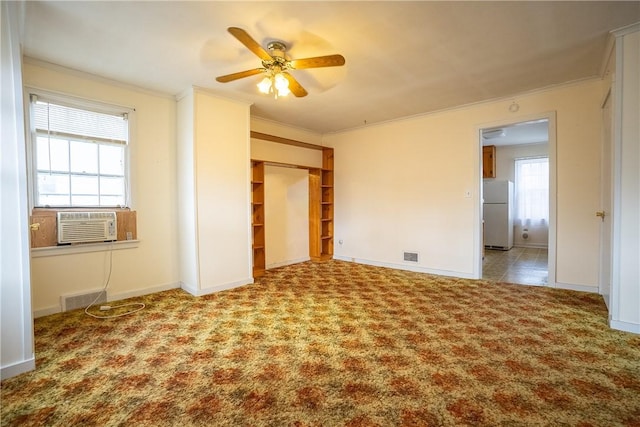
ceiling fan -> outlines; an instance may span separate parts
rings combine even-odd
[[[284,96],[291,92],[297,97],[305,97],[308,93],[288,71],[293,70],[326,67],[341,66],[345,64],[344,56],[338,54],[293,60],[286,58],[286,45],[280,41],[273,41],[268,44],[266,50],[258,43],[243,29],[229,26],[228,31],[246,47],[262,60],[262,67],[216,77],[217,82],[224,83],[259,74],[264,74],[264,78],[257,86],[262,93],[274,93],[274,97]]]

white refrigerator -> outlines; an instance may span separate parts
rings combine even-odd
[[[492,180],[483,182],[483,200],[484,244],[486,248],[505,250],[511,249],[513,245],[513,220],[512,216],[513,204],[513,182],[504,180]]]

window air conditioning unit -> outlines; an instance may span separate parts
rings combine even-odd
[[[117,221],[115,212],[57,212],[58,244],[96,242],[113,241],[117,240]]]

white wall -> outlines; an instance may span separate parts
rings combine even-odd
[[[320,150],[299,147],[253,138],[251,138],[251,159],[318,168],[322,166],[322,155]],[[251,120],[251,130],[257,132],[306,143],[317,145],[321,145],[322,139],[320,134],[315,133],[290,126],[279,124],[262,119],[253,117]]]
[[[281,167],[265,166],[265,209],[266,269],[309,260],[309,187],[308,170]]]
[[[509,180],[515,183],[515,159],[520,158],[544,156],[549,156],[548,143],[544,143],[526,144],[501,146],[496,147],[496,180]]]
[[[176,103],[174,97],[142,90],[71,70],[46,65],[27,59],[24,65],[24,85],[67,94],[81,98],[133,108],[130,153],[132,208],[137,211],[137,232],[140,242],[137,248],[113,251],[113,270],[108,291],[109,299],[137,295],[179,286],[177,226],[176,145]],[[107,252],[102,252],[86,253],[32,258],[33,308],[36,314],[47,314],[60,310],[60,295],[79,293],[102,288],[108,271]]]
[[[251,117],[251,130],[257,132],[272,135],[316,145],[322,145],[322,135],[305,129],[303,129],[256,117]]]
[[[194,295],[202,295],[251,283],[250,197],[249,192],[250,173],[249,150],[249,104],[218,97],[202,89],[192,88],[182,95],[178,103],[178,147],[177,152],[179,205],[178,224],[180,248],[179,252],[181,287]]]
[[[197,295],[252,282],[250,200],[250,166],[249,157],[250,149],[249,104],[216,97],[198,89],[195,93],[194,116],[195,163],[195,181],[197,216],[197,235],[200,279]]]
[[[195,123],[194,110],[195,97],[193,90],[188,90],[177,102],[177,159],[178,207],[178,238],[179,276],[183,286],[189,289],[199,289],[199,261],[197,249],[196,196],[194,128]]]
[[[636,24],[633,32],[621,34],[616,40],[616,62],[614,143],[615,149],[614,186],[613,253],[611,301],[610,307],[611,325],[615,328],[640,333],[640,24]]]
[[[557,112],[557,248],[556,281],[558,285],[596,291],[598,282],[599,223],[594,214],[600,204],[598,190],[601,124],[600,108],[601,80],[592,80],[522,95],[515,99],[521,108],[514,114],[508,108],[513,99],[485,103],[325,136],[324,143],[335,148],[335,241],[344,240],[335,249],[336,258],[464,277],[474,277],[474,251],[479,244],[476,226],[479,222],[480,154],[477,130],[495,122],[516,122],[552,111]],[[419,251],[420,261],[417,265],[402,261],[403,250]],[[471,191],[473,197],[465,198],[466,191]]]
[[[18,24],[22,21],[24,14],[19,3],[2,2],[0,6],[1,74],[0,86],[2,95],[0,157],[1,162],[0,211],[0,309],[0,324],[1,328],[0,341],[0,379],[4,379],[35,368],[34,348],[30,284],[28,220],[28,206],[26,194],[27,177],[24,144],[24,119],[22,107],[22,90],[20,36]]]
[[[534,144],[527,144],[503,146],[496,147],[496,180],[509,180],[515,183],[515,159],[519,158],[543,156],[548,156],[548,143],[538,143]],[[514,245],[526,247],[547,247],[549,242],[549,229],[548,224],[544,225],[532,225],[524,227],[516,221],[514,225]],[[529,238],[525,239],[522,237],[525,227]]]

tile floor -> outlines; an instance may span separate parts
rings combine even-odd
[[[483,262],[483,279],[522,284],[535,285],[546,285],[548,281],[548,253],[547,249],[537,248],[529,248],[513,247],[510,251],[490,250],[485,250],[485,256]]]

